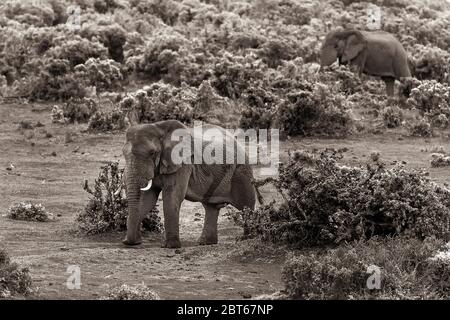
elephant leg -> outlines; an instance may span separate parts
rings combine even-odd
[[[127,245],[137,245],[142,243],[141,229],[141,225],[144,215],[155,207],[160,191],[161,190],[155,189],[151,189],[148,191],[142,192],[140,197],[138,215],[129,215],[127,219],[127,235],[123,243]]]
[[[215,205],[203,204],[205,211],[205,217],[203,230],[201,236],[199,240],[200,245],[218,244],[217,223],[220,209]]]
[[[395,78],[389,77],[384,77],[382,78],[386,85],[386,91],[388,96],[390,97],[394,96],[394,90]]]
[[[164,216],[165,238],[162,247],[171,248],[177,248],[181,247],[181,244],[179,236],[179,213],[181,204],[185,197],[188,185],[190,174],[190,170],[181,169],[176,173],[167,176],[164,182],[164,186],[162,191]]]

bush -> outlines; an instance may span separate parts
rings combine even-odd
[[[288,94],[286,99],[280,106],[278,110],[278,116],[280,129],[290,135],[301,135],[305,136],[316,135],[345,135],[351,131],[353,127],[353,122],[350,110],[350,106],[344,96],[339,94],[331,95],[327,86],[322,84],[317,84],[312,91],[306,90],[295,91]]]
[[[282,276],[288,297],[300,299],[446,299],[450,298],[450,264],[449,247],[445,246],[445,242],[433,239],[423,242],[416,239],[402,238],[374,239],[347,244],[335,249],[326,249],[317,253],[299,253],[289,259],[283,267]],[[375,284],[370,277],[376,276],[378,271],[380,288],[368,288],[367,283]]]
[[[94,58],[90,58],[83,64],[79,64],[74,68],[76,76],[83,81],[86,85],[91,86],[95,86],[99,90],[113,90],[119,88],[121,83],[124,79],[124,76],[121,70],[121,66],[113,60],[103,60]]]
[[[194,106],[196,99],[196,90],[187,86],[183,86],[179,88],[171,85],[158,82],[128,95],[120,101],[119,106],[122,111],[127,114],[137,123],[150,123],[163,120],[175,119],[188,124],[193,121]]]
[[[31,221],[44,222],[55,221],[54,215],[46,210],[42,204],[35,204],[29,203],[22,202],[12,205],[8,210],[7,217],[11,219],[18,220]]]
[[[244,100],[246,104],[246,108],[242,111],[239,127],[246,129],[252,128],[257,129],[266,129],[271,127],[273,119],[276,114],[279,100],[274,94],[265,90],[261,87],[255,87],[253,88],[249,88],[244,95]]]
[[[108,292],[106,296],[101,299],[105,300],[160,300],[159,295],[153,290],[144,284],[134,285],[135,286],[123,284],[122,286],[108,290]]]
[[[96,113],[98,109],[98,105],[96,101],[87,97],[82,99],[72,100],[66,103],[62,108],[56,105],[52,109],[52,122],[57,123],[83,123],[88,122],[91,117]]]
[[[409,124],[408,129],[409,133],[411,136],[420,137],[431,137],[433,134],[433,130],[431,125],[425,118],[421,118],[420,120],[415,122],[411,124]]]
[[[122,180],[123,170],[119,170],[118,162],[111,162],[106,165],[101,167],[100,173],[94,183],[93,191],[86,180],[83,187],[84,190],[91,195],[91,198],[85,207],[84,211],[80,212],[76,219],[80,231],[89,234],[93,234],[104,233],[110,231],[121,231],[126,230],[126,222],[128,214],[127,207],[127,199],[122,196],[122,192],[116,195],[115,192],[121,188]],[[160,219],[157,213],[158,211],[156,207],[155,209],[147,213],[144,218],[142,224],[143,229],[152,232],[161,232],[161,226]]]
[[[179,56],[178,52],[186,42],[186,39],[178,34],[172,35],[164,35],[160,34],[145,44],[143,53],[137,57],[133,56],[129,57],[128,64],[132,64],[134,66],[134,70],[146,78],[151,79],[158,80],[168,73],[172,64],[175,63]]]
[[[342,154],[336,150],[329,149],[316,153],[309,153],[305,151],[295,151],[289,161],[279,168],[279,178],[274,182],[278,190],[284,195],[285,201],[279,205],[272,203],[253,210],[247,209],[239,213],[235,219],[244,229],[244,236],[249,237],[259,236],[265,241],[289,244],[296,247],[330,244],[362,239],[368,239],[375,235],[388,236],[405,234],[422,239],[433,236],[444,239],[450,239],[450,190],[431,182],[424,173],[407,169],[401,164],[388,169],[379,159],[378,153],[372,156],[372,162],[363,167],[351,167],[339,164],[338,160],[342,158]]]
[[[107,25],[103,25],[93,24],[82,28],[81,35],[91,40],[94,38],[98,39],[108,50],[109,56],[114,60],[120,63],[124,61],[124,46],[127,40],[127,33],[121,26],[117,24]],[[95,2],[98,3],[99,1]]]
[[[431,162],[431,167],[443,167],[450,166],[450,157],[440,153],[434,153],[430,156],[432,157]]]
[[[103,111],[98,111],[93,114],[89,121],[88,126],[88,130],[93,131],[98,131],[103,132],[117,130],[121,130],[125,129],[127,124],[125,120],[125,114],[121,110],[115,109],[114,110],[105,112]]]
[[[407,100],[408,104],[417,109],[433,123],[439,126],[446,125],[448,121],[447,121],[440,115],[444,115],[447,120],[450,116],[450,86],[438,82],[434,80],[424,80],[416,87],[411,90],[410,96]]]
[[[439,82],[446,83],[450,84],[450,53],[446,51],[439,48],[433,47],[431,48],[423,46],[418,45],[414,48],[419,51],[416,55],[415,70],[415,75],[418,79],[423,80],[435,80]]]
[[[386,106],[381,112],[381,116],[383,120],[384,125],[388,128],[395,128],[401,126],[403,119],[403,113],[401,109],[397,106]]]
[[[27,83],[24,87],[26,91],[24,96],[29,97],[32,101],[36,100],[55,101],[66,101],[70,99],[83,99],[87,94],[86,89],[82,82],[78,79],[72,73],[64,74],[60,76],[56,76],[46,73],[42,73],[37,78],[33,77]]]
[[[57,46],[50,48],[47,55],[56,59],[63,59],[68,60],[71,68],[72,68],[79,64],[84,64],[89,58],[93,58],[108,59],[108,52],[106,48],[97,40],[90,41],[90,40],[75,36],[74,38],[66,41],[63,41]]]
[[[5,298],[9,298],[15,295],[20,295],[27,296],[33,292],[32,287],[32,282],[31,278],[29,274],[29,270],[25,268],[21,268],[17,263],[12,262],[10,258],[5,249],[0,248],[0,299]]]

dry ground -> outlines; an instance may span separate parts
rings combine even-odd
[[[95,299],[103,295],[110,286],[144,283],[153,288],[164,299],[237,299],[276,291],[282,288],[281,277],[282,258],[264,257],[248,259],[238,254],[246,244],[236,243],[235,238],[242,231],[222,214],[219,224],[219,245],[197,247],[196,240],[200,233],[204,214],[200,204],[185,202],[181,214],[181,234],[183,250],[178,251],[160,248],[160,235],[147,235],[144,244],[130,249],[121,244],[122,234],[113,234],[95,237],[84,237],[72,233],[75,216],[86,204],[89,196],[81,189],[84,179],[94,181],[102,164],[115,159],[121,159],[121,147],[124,139],[123,134],[92,134],[82,133],[82,126],[64,126],[52,124],[50,117],[51,105],[2,104],[0,108],[0,205],[0,244],[7,248],[14,260],[29,268],[35,284],[39,289],[34,298],[51,299]],[[430,170],[430,175],[433,180],[443,183],[450,180],[450,171],[446,168],[430,169],[430,147],[441,145],[447,147],[449,138],[443,137],[429,139],[404,137],[396,131],[378,135],[362,136],[346,139],[293,139],[282,143],[283,159],[289,149],[305,148],[309,149],[326,147],[347,148],[345,162],[353,164],[364,162],[372,150],[379,151],[385,161],[406,161],[407,165],[415,168],[424,167]],[[56,222],[46,223],[23,222],[10,220],[3,216],[10,205],[20,201],[40,202],[50,211],[60,216]],[[69,265],[78,265],[81,269],[82,290],[68,290],[65,285],[67,277],[66,270]],[[29,120],[34,126],[39,120],[44,126],[29,130],[18,129],[21,120]],[[268,187],[263,187],[263,195],[269,197],[273,191]],[[7,170],[11,163],[15,167],[11,170]]]

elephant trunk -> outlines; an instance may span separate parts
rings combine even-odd
[[[321,67],[329,66],[333,64],[338,59],[338,55],[335,49],[333,48],[325,47],[321,49],[320,60]]]
[[[136,170],[131,168],[127,168],[126,172],[126,176],[125,180],[127,193],[128,210],[127,227],[127,237],[126,244],[136,244],[141,242],[140,230],[143,214],[140,210],[140,204],[141,190],[146,184],[146,179],[141,176]]]

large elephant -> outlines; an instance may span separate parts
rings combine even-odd
[[[183,154],[192,161],[182,161],[174,160],[174,148],[180,148],[180,143],[173,140],[173,133],[179,129],[191,135],[193,131],[175,119],[148,124],[141,124],[130,127],[126,133],[126,141],[123,148],[123,152],[126,162],[124,173],[124,178],[128,202],[127,234],[123,243],[127,245],[136,245],[142,243],[140,228],[144,214],[154,207],[161,192],[163,203],[165,237],[162,247],[176,248],[181,246],[179,235],[179,213],[181,204],[184,199],[196,202],[201,202],[205,210],[204,227],[199,240],[199,244],[214,244],[218,242],[217,229],[217,222],[220,209],[229,203],[241,211],[245,207],[254,208],[257,189],[254,185],[252,169],[248,164],[238,164],[235,157],[232,163],[223,164],[198,162],[193,156],[199,151],[193,147],[191,153]],[[225,130],[216,126],[206,125],[202,130],[214,128],[227,135]],[[242,151],[242,147],[233,136],[230,141]],[[224,139],[216,139],[216,143],[223,143]],[[225,153],[233,151],[227,147]],[[205,149],[205,141],[200,149]]]
[[[388,96],[394,96],[394,86],[395,80],[411,77],[410,69],[407,54],[401,43],[392,35],[383,31],[378,31],[338,30],[327,34],[321,48],[321,52],[320,57],[322,66],[329,66],[338,59],[340,64],[347,64],[357,67],[359,74],[363,73],[375,76],[380,76],[385,83]]]

